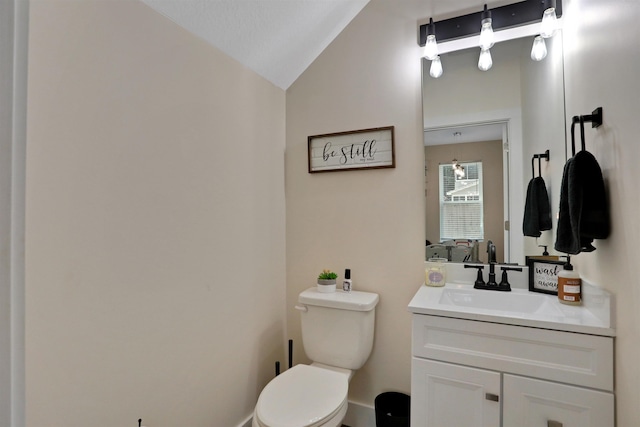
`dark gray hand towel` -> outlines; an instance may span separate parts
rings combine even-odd
[[[593,240],[607,238],[610,232],[610,222],[609,211],[602,172],[594,156],[586,150],[579,152],[566,163],[564,170],[560,198],[560,205],[555,250],[570,254],[577,254],[581,252],[590,252],[596,249],[592,244]]]
[[[529,183],[525,203],[523,226],[523,234],[526,236],[537,237],[541,237],[541,231],[548,230],[552,228],[550,204],[545,182],[542,177],[535,177]]]

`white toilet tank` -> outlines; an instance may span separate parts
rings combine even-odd
[[[348,293],[339,290],[331,293],[320,293],[314,287],[306,290],[299,295],[299,300],[301,311],[301,322],[303,345],[307,356],[315,362],[344,369],[357,370],[366,362],[372,350],[374,334],[375,308],[379,300],[378,294],[368,292],[354,291]]]

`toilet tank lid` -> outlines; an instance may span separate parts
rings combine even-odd
[[[358,311],[370,311],[374,309],[379,300],[379,295],[375,293],[359,291],[346,292],[339,290],[335,292],[326,293],[318,292],[316,288],[310,288],[299,294],[299,302],[303,304],[339,309]]]

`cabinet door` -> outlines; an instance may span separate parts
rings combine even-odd
[[[503,381],[503,413],[504,427],[614,427],[614,397],[612,393],[592,390],[583,388],[505,374]]]
[[[500,373],[479,369],[422,359],[414,357],[412,363],[412,386],[411,427],[500,427]]]

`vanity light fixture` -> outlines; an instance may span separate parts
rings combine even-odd
[[[484,11],[482,12],[481,27],[479,45],[482,50],[487,50],[491,48],[494,44],[494,35],[492,25],[492,15],[490,10],[488,10],[486,3],[484,6]]]
[[[540,34],[534,38],[534,40],[531,52],[531,59],[535,61],[540,61],[547,56],[547,50],[546,45],[544,39]]]
[[[439,77],[443,74],[443,70],[440,58],[440,56],[436,56],[431,62],[430,71],[430,76],[434,78],[438,78]]]
[[[541,23],[542,28],[539,33],[542,38],[552,37],[558,27],[557,19],[562,16],[562,0],[526,0],[493,8],[490,11],[485,3],[483,11],[460,16],[436,22],[431,17],[428,24],[419,25],[419,45],[426,47],[422,55],[432,61],[438,56],[439,51],[448,52],[469,47],[466,43],[460,43],[461,39],[465,39],[477,36],[480,29],[480,39],[481,53],[478,65],[481,70],[488,70],[493,65],[489,49],[495,43],[495,39],[501,41],[510,39],[513,34],[499,34],[504,30],[527,26],[523,31],[526,36],[536,34],[537,28],[532,31],[534,24]],[[532,51],[532,58],[537,61],[544,58],[544,50],[540,42],[534,41],[536,45]],[[436,23],[437,25],[437,39],[440,46],[436,43]],[[482,22],[479,30],[478,21]],[[442,47],[443,42],[447,47]]]
[[[485,71],[489,70],[492,66],[492,58],[489,49],[482,49],[480,54],[478,63],[478,67],[481,71]]]
[[[431,17],[429,24],[427,28],[427,34],[425,43],[424,48],[424,57],[430,60],[434,60],[438,55],[438,49],[435,32],[435,25]]]

